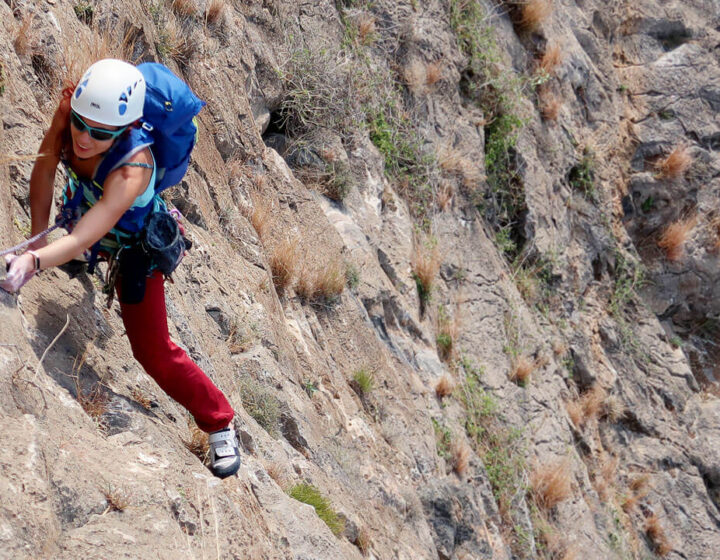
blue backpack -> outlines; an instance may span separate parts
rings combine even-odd
[[[156,164],[156,177],[155,192],[158,193],[179,183],[187,171],[190,155],[197,138],[197,129],[195,117],[205,104],[191,90],[188,85],[163,64],[148,62],[138,66],[146,81],[146,94],[143,111],[142,126],[138,134],[133,134],[116,145],[105,157],[95,174],[94,181],[102,185],[107,175],[118,167],[137,152],[151,145]]]

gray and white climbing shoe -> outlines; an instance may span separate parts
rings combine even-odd
[[[225,478],[235,474],[239,469],[241,461],[237,438],[234,430],[230,425],[226,428],[209,434],[210,454],[210,468],[214,475],[220,478]]]

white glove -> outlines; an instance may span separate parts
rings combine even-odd
[[[19,291],[21,287],[25,285],[35,274],[35,264],[34,257],[27,252],[20,256],[12,255],[6,255],[5,260],[8,270],[6,278],[0,283],[0,287],[6,291],[12,293]]]

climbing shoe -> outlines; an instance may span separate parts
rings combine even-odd
[[[241,461],[236,434],[233,428],[229,426],[226,428],[209,434],[210,456],[210,468],[214,475],[220,478],[225,478],[236,473],[239,469]]]

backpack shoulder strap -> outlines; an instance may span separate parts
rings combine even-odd
[[[99,185],[103,185],[108,175],[120,167],[129,164],[129,161],[134,155],[153,144],[153,139],[149,132],[145,127],[131,129],[128,135],[117,142],[112,147],[105,156],[98,167],[92,180]]]

